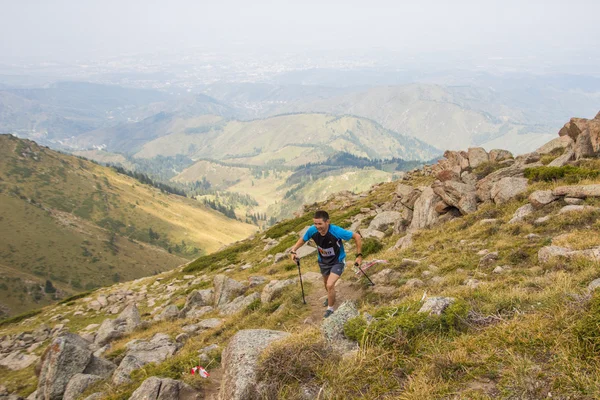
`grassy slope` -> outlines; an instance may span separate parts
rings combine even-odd
[[[291,287],[273,304],[256,306],[227,319],[223,326],[192,337],[176,356],[157,366],[150,366],[134,376],[134,384],[114,388],[102,386],[110,399],[125,399],[148,376],[156,375],[177,378],[196,362],[197,350],[214,342],[225,347],[228,339],[240,329],[249,328],[285,329],[295,334],[283,345],[274,349],[267,360],[278,361],[274,368],[267,362],[262,375],[272,383],[281,398],[291,398],[300,383],[326,388],[321,398],[447,399],[538,398],[566,398],[591,399],[600,397],[600,352],[585,344],[595,338],[581,336],[586,323],[598,317],[590,308],[585,286],[598,275],[596,263],[580,260],[542,264],[537,261],[537,251],[560,235],[556,243],[580,248],[600,245],[598,213],[593,211],[555,216],[544,224],[532,224],[537,217],[558,211],[562,204],[553,204],[516,224],[507,224],[514,211],[526,202],[526,195],[503,205],[489,205],[470,215],[416,234],[413,248],[402,251],[391,249],[399,235],[384,237],[382,250],[366,257],[389,259],[389,267],[401,275],[391,283],[394,292],[386,296],[369,290],[357,306],[379,319],[360,337],[361,349],[356,355],[341,359],[313,356],[320,340],[312,328],[303,322],[310,310],[302,306],[298,287]],[[166,273],[159,287],[191,273],[210,278],[227,265],[251,262],[256,266],[246,271],[233,270],[230,276],[241,281],[251,275],[267,275],[273,279],[293,278],[295,265],[287,260],[274,265],[269,262],[260,262],[269,252],[263,251],[261,237],[255,237],[211,256],[198,259],[183,270]],[[318,206],[332,211],[333,222],[348,223],[348,217],[367,207],[389,200],[397,185],[393,182],[380,185],[367,196],[353,201],[343,209],[338,208],[346,199],[334,200]],[[78,300],[60,309],[50,308],[21,324],[5,326],[0,333],[32,329],[60,311],[70,319],[66,326],[75,331],[99,318],[71,315],[83,302]],[[442,320],[424,318],[414,314],[425,291],[428,296],[451,296],[460,300],[450,317]],[[108,356],[121,354],[124,344],[135,338],[149,338],[156,332],[167,332],[175,337],[187,320],[173,322],[161,322],[115,342]],[[300,230],[312,220],[309,212],[301,217],[283,222],[266,232],[266,236],[281,238],[283,247],[293,244],[295,237],[286,234]],[[36,381],[29,379],[17,380],[24,374],[9,372],[4,379],[9,387],[27,393],[32,391]],[[499,259],[490,266],[480,266],[478,250],[498,251]],[[173,303],[183,305],[185,295],[195,288],[208,287],[205,282],[172,294]],[[156,291],[153,277],[142,282],[124,285],[136,291],[144,284]],[[535,183],[529,190],[546,189],[563,183]],[[412,287],[404,284],[411,278],[423,279],[425,287]],[[184,381],[199,387],[206,385],[206,381],[185,376]],[[466,279],[477,279],[481,284],[475,289],[465,285]],[[419,259],[419,265],[406,267],[403,258]],[[511,266],[500,274],[491,272],[496,265]],[[412,182],[416,187],[429,179],[416,177]],[[310,293],[321,288],[307,284],[304,288]],[[481,223],[486,218],[497,218],[497,224]],[[385,267],[377,266],[370,270],[371,275]],[[431,275],[441,277],[441,281],[430,280]],[[540,236],[526,239],[531,232]],[[588,204],[597,205],[598,201],[588,200]],[[287,364],[294,369],[276,367]],[[281,311],[273,312],[281,305],[285,305]],[[350,273],[343,278],[354,280]],[[312,262],[303,265],[310,269]]]
[[[2,205],[0,212],[1,229],[0,252],[5,266],[29,274],[33,282],[52,280],[59,288],[69,292],[80,290],[88,285],[104,285],[113,283],[116,272],[123,279],[131,279],[169,269],[184,262],[192,255],[192,246],[207,252],[213,252],[224,245],[248,236],[254,231],[254,227],[231,220],[189,199],[163,193],[107,168],[70,156],[63,155],[27,142],[4,135],[0,137],[0,198]],[[0,292],[3,304],[8,304],[13,311],[20,311],[34,306],[29,302],[21,306],[17,303],[20,296],[10,298]],[[29,148],[37,153],[37,162],[30,153],[25,158],[20,153]],[[153,241],[149,236],[150,228],[160,236]],[[13,273],[5,273],[5,279],[15,278]],[[167,252],[166,247],[172,247],[173,255]],[[182,240],[187,244],[186,249],[181,246]]]

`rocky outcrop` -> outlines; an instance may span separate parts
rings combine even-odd
[[[529,198],[529,202],[536,208],[541,208],[550,203],[558,199],[558,196],[554,195],[551,190],[539,190],[530,194]]]
[[[86,391],[89,386],[102,379],[102,377],[97,375],[85,374],[75,374],[70,380],[66,388],[64,395],[63,400],[76,400]]]
[[[501,179],[493,185],[490,192],[490,196],[496,204],[501,204],[505,203],[518,195],[527,191],[528,183],[528,178],[508,177]]]
[[[139,312],[135,304],[131,304],[125,308],[121,314],[115,320],[108,319],[104,320],[97,333],[94,343],[99,346],[103,346],[112,340],[132,332],[142,323]]]
[[[220,312],[223,315],[232,315],[242,311],[255,301],[260,300],[260,293],[256,292],[246,296],[240,296],[235,299],[229,303],[221,307]]]
[[[589,157],[597,157],[600,153],[600,121],[597,117],[593,119],[577,118],[572,118],[559,132],[559,136],[569,136],[575,143],[574,147],[575,159],[579,159]]]
[[[221,308],[235,298],[242,294],[246,291],[247,287],[243,284],[224,275],[216,275],[213,281],[214,285],[214,308]]]
[[[472,168],[475,168],[484,163],[489,162],[489,156],[484,148],[478,147],[476,148],[469,148],[468,151],[469,166]]]
[[[187,298],[185,304],[183,308],[179,313],[179,317],[183,318],[187,317],[188,313],[193,310],[212,305],[214,300],[214,293],[212,289],[207,289],[203,290],[195,290],[190,293]]]
[[[584,185],[562,186],[558,187],[552,190],[552,194],[555,196],[564,196],[574,198],[581,198],[583,199],[589,197],[600,197],[600,184],[593,184],[589,185]]]
[[[222,359],[223,374],[219,396],[219,400],[242,400],[258,398],[257,387],[257,377],[256,370],[260,354],[272,343],[290,335],[288,333],[279,331],[256,329],[250,330],[242,330],[235,334],[230,341],[227,347],[223,352]]]
[[[435,209],[436,203],[442,199],[435,193],[431,187],[422,187],[420,189],[421,193],[414,206],[413,214],[413,218],[410,225],[410,230],[412,231],[429,227],[434,225],[438,220],[438,215]]]
[[[40,375],[36,397],[37,400],[57,400],[62,399],[68,384],[73,377],[77,374],[89,374],[105,376],[114,369],[114,365],[108,361],[94,356],[88,346],[89,342],[86,341],[79,336],[71,333],[64,333],[53,340],[43,355]]]
[[[474,186],[455,181],[447,181],[434,184],[433,187],[434,192],[448,205],[457,208],[464,215],[477,211],[477,200],[476,189]]]
[[[321,326],[321,330],[326,341],[339,351],[343,353],[344,352],[356,350],[358,347],[357,343],[346,338],[344,334],[344,326],[347,321],[359,315],[359,314],[354,303],[350,301],[346,301],[330,316],[324,320]]]
[[[525,204],[517,209],[513,215],[512,219],[508,221],[510,222],[508,223],[515,223],[523,221],[525,217],[533,213],[535,209],[534,209],[533,205],[529,204]]]
[[[134,391],[129,400],[201,400],[205,398],[200,392],[183,382],[167,378],[150,377],[144,381],[140,387]]]
[[[596,262],[600,261],[600,247],[593,248],[584,250],[574,250],[567,248],[556,246],[546,246],[541,248],[538,252],[538,261],[541,263],[546,263],[556,258],[561,258],[569,260],[577,258],[582,258],[590,260]]]
[[[121,384],[129,382],[131,372],[142,367],[144,365],[153,362],[161,362],[175,354],[178,349],[178,344],[174,343],[167,334],[158,333],[149,341],[135,340],[126,344],[127,351],[123,359],[114,373],[112,378],[113,384]]]
[[[368,228],[370,230],[375,230],[379,231],[384,232],[389,228],[393,228],[394,232],[400,231],[401,224],[404,218],[400,212],[396,211],[385,211],[378,214],[371,222]]]
[[[274,280],[265,286],[260,296],[261,302],[264,303],[268,303],[280,295],[286,287],[295,284],[297,281],[297,279],[289,279],[285,280]]]

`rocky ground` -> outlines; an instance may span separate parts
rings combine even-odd
[[[399,182],[383,183],[362,194],[340,193],[324,203],[305,206],[304,214],[229,248],[166,273],[101,289],[0,326],[0,399],[128,399],[383,398],[597,398],[600,380],[596,344],[581,324],[593,317],[594,291],[598,286],[600,187],[597,158],[600,152],[600,114],[593,120],[573,119],[559,132],[559,137],[535,152],[515,157],[507,151],[472,148],[464,152],[448,151],[437,164],[410,172]],[[322,321],[324,290],[314,262],[315,248],[308,244],[299,249],[308,304],[303,306],[295,263],[290,262],[288,250],[310,223],[313,210],[327,208],[336,223],[362,232],[367,257],[388,259],[368,271],[376,286],[370,286],[349,268],[337,286],[341,303],[331,318]],[[190,368],[201,364],[212,374],[209,379],[190,374]],[[562,174],[545,181],[543,174]]]

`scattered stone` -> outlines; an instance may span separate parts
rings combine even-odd
[[[1,358],[0,359],[0,365],[14,371],[23,369],[28,367],[38,361],[39,357],[35,355],[22,353],[20,350],[16,350]]]
[[[169,336],[158,332],[150,341],[135,340],[126,344],[127,351],[123,359],[115,371],[112,377],[113,383],[117,385],[130,382],[130,374],[135,370],[140,368],[144,365],[153,362],[159,363],[175,354],[178,348],[176,344],[172,342]]]
[[[398,281],[400,277],[400,273],[391,269],[384,269],[371,277],[372,281],[377,284],[381,284],[383,285],[388,284],[392,284]]]
[[[280,253],[275,254],[273,262],[275,264],[287,258],[288,256],[288,254],[284,252]]]
[[[211,329],[215,328],[219,326],[223,323],[223,320],[218,318],[209,318],[211,319],[207,319],[200,321],[199,320],[198,326],[202,329]]]
[[[413,238],[412,233],[407,233],[407,234],[398,240],[394,246],[394,249],[404,250],[409,248],[412,247],[413,243]]]
[[[371,222],[368,228],[369,232],[371,230],[385,232],[389,227],[393,228],[395,232],[399,231],[399,228],[403,220],[403,217],[401,213],[397,211],[385,211],[378,214]]]
[[[539,225],[544,223],[550,220],[552,216],[548,215],[543,217],[537,218],[534,222],[534,224]]]
[[[424,282],[421,280],[417,278],[413,278],[406,281],[405,286],[413,288],[420,287],[424,286]]]
[[[174,320],[178,318],[180,312],[179,308],[175,305],[169,305],[158,315],[154,317],[154,321],[167,321]]]
[[[600,287],[600,278],[598,278],[589,283],[587,289],[591,292],[595,290]]]
[[[564,202],[569,205],[582,205],[584,202],[584,200],[580,198],[570,197],[564,197]]]
[[[401,260],[400,266],[403,267],[415,267],[419,265],[421,261],[412,259],[405,258]]]
[[[539,190],[530,194],[529,198],[529,202],[536,208],[541,208],[548,204],[549,204],[558,199],[558,196],[553,195],[551,190]]]
[[[179,343],[183,344],[184,343],[189,339],[189,335],[185,333],[180,333],[182,334],[177,335],[175,339],[176,342]]]
[[[260,293],[256,292],[244,297],[245,296],[240,296],[235,299],[231,302],[221,307],[220,313],[224,315],[232,315],[242,311],[248,307],[252,303],[257,300],[260,300]]]
[[[85,374],[78,373],[73,376],[69,381],[66,387],[64,394],[63,400],[77,400],[86,390],[90,386],[103,378],[97,375]]]
[[[288,279],[286,280],[273,280],[268,284],[264,288],[262,292],[260,297],[263,304],[270,302],[281,294],[286,287],[292,285],[296,283],[297,279]]]
[[[445,309],[456,301],[456,299],[451,297],[429,297],[425,302],[419,311],[421,313],[427,313],[430,315],[441,315],[445,310]]]
[[[474,279],[470,278],[472,279],[468,279],[463,283],[468,287],[474,289],[476,289],[479,285],[480,287],[481,282],[476,279]]]
[[[439,276],[435,276],[431,278],[430,282],[436,284],[440,284],[445,282],[445,278]]]
[[[252,330],[242,330],[237,332],[230,341],[227,347],[223,352],[222,357],[223,374],[221,382],[221,388],[219,396],[221,399],[236,400],[243,400],[255,398],[259,398],[256,387],[257,385],[257,367],[260,354],[272,343],[290,335],[284,332],[269,330],[254,329]]]
[[[534,211],[534,207],[533,205],[528,203],[518,208],[513,215],[512,219],[509,222],[510,224],[520,222],[527,216],[533,213]]]
[[[345,301],[331,316],[323,320],[321,327],[321,330],[327,342],[331,344],[335,348],[343,352],[351,351],[357,349],[359,344],[346,338],[344,334],[344,324],[349,320],[359,315],[359,314],[354,303],[350,301]]]
[[[183,382],[167,378],[150,377],[144,381],[140,387],[135,391],[134,391],[129,400],[200,400],[205,399],[203,395],[195,389]]]
[[[524,237],[530,241],[533,241],[538,239],[542,236],[532,233],[529,234]]]
[[[312,254],[317,251],[316,247],[314,247],[308,244],[304,244],[304,245],[297,249],[296,252],[296,256],[301,259],[311,255]]]
[[[266,282],[266,278],[262,276],[252,276],[248,278],[249,280],[249,286],[250,288],[258,286]]]
[[[498,274],[502,274],[500,273],[504,272],[504,268],[500,267],[502,266],[497,266],[493,271],[493,273]]]
[[[489,152],[489,161],[498,163],[503,161],[513,159],[513,154],[509,151],[501,149],[494,149]]]
[[[496,204],[501,204],[505,203],[518,195],[527,191],[528,183],[528,178],[507,177],[501,179],[496,183],[492,187],[490,193],[491,197]]]
[[[208,313],[213,312],[214,308],[210,306],[205,306],[198,309],[195,308],[188,312],[187,313],[186,317],[189,319],[197,319],[203,316]]]
[[[426,228],[434,225],[438,219],[438,215],[435,211],[435,204],[442,199],[435,193],[431,187],[422,187],[422,191],[414,205],[413,219],[411,220],[410,231]]]
[[[187,317],[189,312],[198,308],[205,307],[213,304],[214,300],[214,293],[212,289],[207,289],[203,290],[195,290],[191,292],[188,296],[184,307],[179,313],[179,317],[182,318]]]
[[[496,219],[483,219],[479,221],[479,224],[484,225],[491,225],[495,224],[500,220]]]
[[[591,206],[583,205],[568,205],[561,208],[558,213],[563,214],[573,212],[593,211],[597,211],[600,210],[600,208]]]
[[[480,165],[484,163],[489,162],[489,157],[488,153],[484,149],[480,147],[474,148],[468,148],[468,155],[469,165],[471,168],[475,168]]]
[[[593,184],[589,185],[584,185],[564,186],[558,187],[552,190],[552,194],[556,196],[562,196],[581,199],[589,197],[600,197],[600,184]]]
[[[498,260],[499,256],[498,252],[490,252],[481,258],[479,264],[480,267],[484,266],[488,266],[492,264],[493,264],[494,261]]]
[[[214,284],[214,308],[220,308],[231,301],[234,298],[242,294],[247,290],[246,286],[239,282],[223,275],[216,275],[213,280]]]

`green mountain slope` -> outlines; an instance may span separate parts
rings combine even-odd
[[[126,279],[132,279],[172,268],[199,254],[212,252],[224,245],[248,236],[256,228],[227,218],[205,207],[196,201],[175,195],[169,195],[110,169],[76,157],[61,154],[9,135],[0,135],[0,257],[5,280],[15,278],[13,272],[29,274],[29,280],[39,284],[50,278],[65,294]],[[20,305],[16,303],[20,296],[0,291],[0,303],[7,304],[13,313],[33,306],[34,293],[29,289],[24,292],[29,293]]]

